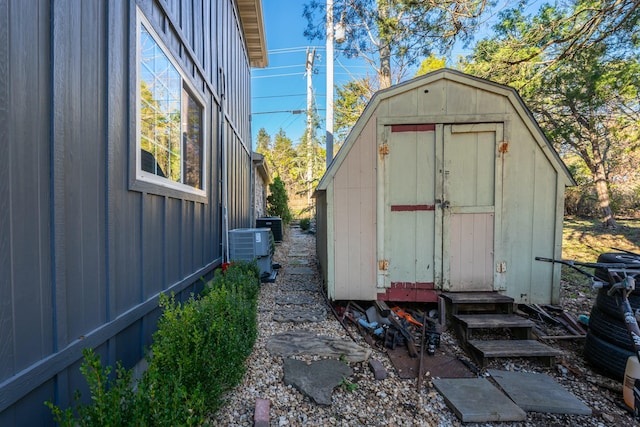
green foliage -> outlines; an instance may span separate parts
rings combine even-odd
[[[341,386],[345,391],[350,392],[352,392],[358,389],[358,384],[354,383],[350,381],[345,377],[344,376],[339,384],[340,388]]]
[[[362,0],[351,0],[347,2],[334,2],[334,16],[339,17],[346,29],[346,41],[341,45],[339,54],[349,57],[358,57],[368,62],[377,74],[379,86],[383,89],[402,80],[408,71],[421,60],[434,52],[443,51],[453,46],[456,40],[467,41],[473,37],[473,30],[478,26],[480,17],[491,2],[472,0],[438,2],[434,1]],[[325,0],[308,0],[304,5],[303,15],[307,20],[305,35],[311,40],[317,39],[324,40],[326,32]]]
[[[443,57],[439,58],[433,55],[430,55],[422,61],[418,70],[416,73],[416,76],[424,75],[429,73],[446,67],[446,58]]]
[[[304,231],[306,231],[310,229],[311,221],[309,218],[302,218],[301,220],[300,218],[299,224],[300,228]]]
[[[629,37],[640,25],[640,9],[630,1],[590,0],[554,5],[544,4],[535,15],[527,16],[520,7],[505,11],[500,14],[501,21],[494,27],[495,35],[478,43],[464,67],[464,71],[516,88],[550,140],[565,159],[570,159],[574,163],[571,167],[580,186],[579,191],[569,192],[568,212],[584,211],[593,205],[609,226],[616,227],[611,212],[623,208],[624,203],[613,197],[612,183],[625,182],[627,194],[639,178],[629,171],[638,170],[637,156],[630,155],[637,148],[640,132],[640,104],[638,100],[638,83],[640,79],[637,38]],[[628,164],[625,171],[619,166],[624,163],[621,159],[633,159],[636,164]],[[579,157],[580,163],[575,163],[572,157]],[[591,203],[595,194],[597,203]],[[615,30],[625,28],[631,31]]]
[[[90,350],[85,350],[85,358],[81,370],[89,385],[93,404],[76,406],[77,417],[70,407],[64,411],[50,402],[46,403],[52,411],[55,421],[64,426],[199,426],[205,424],[208,416],[219,408],[223,395],[240,382],[245,371],[244,362],[252,350],[257,334],[257,301],[259,290],[258,269],[255,263],[233,263],[224,274],[218,271],[200,298],[192,297],[182,305],[166,295],[161,295],[160,304],[164,311],[160,319],[148,360],[149,366],[138,385],[137,393],[132,390],[131,373],[117,364],[117,378],[109,381],[111,367],[102,368],[99,358]]]
[[[369,77],[362,78],[350,81],[336,88],[335,115],[335,136],[338,141],[344,141],[353,126],[361,115],[369,101],[378,88],[378,85]]]
[[[288,224],[292,218],[288,204],[288,196],[284,184],[280,178],[281,177],[275,177],[273,182],[269,186],[270,194],[267,198],[267,215],[280,217],[284,225]]]
[[[87,405],[80,403],[80,392],[75,393],[76,410],[77,418],[71,408],[63,410],[47,400],[44,404],[51,409],[55,422],[64,427],[83,426],[141,426],[145,424],[141,422],[138,399],[131,386],[131,372],[123,368],[118,361],[115,379],[110,378],[112,366],[103,367],[99,356],[95,354],[93,349],[83,349],[84,361],[80,369],[89,386],[93,404]]]

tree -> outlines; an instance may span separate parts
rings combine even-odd
[[[410,66],[415,65],[420,59],[428,56],[437,50],[443,51],[451,47],[456,39],[470,40],[474,29],[479,23],[478,19],[487,6],[488,0],[346,0],[334,3],[334,16],[339,17],[346,30],[346,43],[342,45],[341,52],[348,57],[359,57],[364,59],[375,69],[380,89],[385,89],[398,82],[406,75]],[[319,39],[324,40],[326,31],[325,20],[325,0],[311,0],[305,5],[303,14],[306,18],[308,23],[305,34],[310,40]]]
[[[325,167],[325,151],[315,133],[311,133],[311,142],[307,133],[301,139],[299,143],[294,146],[292,141],[281,128],[273,141],[265,129],[260,129],[257,136],[256,151],[264,155],[273,178],[277,177],[281,180],[288,195],[288,200],[293,206],[302,196],[307,199],[305,207],[309,208],[309,199],[315,186],[324,173]],[[318,118],[314,115],[313,122],[313,129],[317,128]]]
[[[637,43],[633,36],[611,33],[612,26],[618,28],[639,27],[637,9],[627,10],[626,16],[636,15],[635,20],[622,20],[620,11],[614,13],[610,7],[612,3],[624,5],[630,2],[577,1],[572,8],[562,9],[545,5],[534,17],[526,17],[518,10],[510,10],[501,15],[501,22],[495,27],[496,36],[479,42],[465,66],[465,71],[516,87],[549,138],[558,148],[561,153],[574,153],[582,160],[590,174],[605,225],[616,227],[609,197],[610,177],[610,166],[619,161],[621,152],[637,149],[640,126],[640,101],[638,89],[640,81],[640,64],[637,59]],[[611,16],[603,15],[605,10],[611,11]],[[600,25],[587,31],[584,27]]]
[[[446,67],[446,58],[442,57],[438,58],[433,55],[429,56],[422,61],[418,70],[416,73],[416,76],[424,75],[430,72],[438,70]]]
[[[284,182],[279,177],[275,177],[273,181],[269,186],[270,193],[267,199],[267,214],[270,216],[277,216],[281,218],[284,224],[288,224],[292,218],[288,204],[288,197]]]
[[[371,78],[363,78],[348,82],[337,88],[337,95],[334,107],[335,117],[335,126],[336,128],[335,135],[339,145],[345,140],[352,127],[361,115],[366,107],[368,102],[376,91],[377,86]]]

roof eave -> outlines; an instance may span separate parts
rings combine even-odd
[[[264,19],[262,7],[262,0],[237,0],[238,9],[244,33],[245,40],[248,51],[250,66],[257,68],[265,68],[268,64],[268,60],[266,38],[264,23]]]

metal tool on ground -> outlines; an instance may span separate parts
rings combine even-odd
[[[395,306],[391,308],[392,312],[394,313],[400,318],[404,319],[411,324],[412,324],[418,327],[422,327],[424,325],[423,324],[415,319],[411,314],[407,312],[403,309],[397,306]]]
[[[407,347],[410,357],[418,357],[418,352],[415,346],[414,340],[412,335],[400,322],[393,314],[389,316],[389,318],[392,324],[404,338],[406,342]]]

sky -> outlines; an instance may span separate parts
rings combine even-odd
[[[312,83],[316,106],[319,115],[323,121],[318,132],[318,136],[324,136],[325,103],[326,99],[326,52],[324,40],[309,41],[303,34],[307,23],[302,13],[306,0],[262,0],[269,64],[265,69],[252,68],[252,134],[254,145],[258,131],[262,128],[273,138],[282,128],[295,145],[305,133],[306,115],[302,113],[294,114],[293,111],[306,111],[306,91],[307,81],[305,73],[305,65],[307,48],[316,48],[316,53]],[[365,62],[345,58],[339,54],[339,45],[336,45],[334,65],[334,85],[339,86],[355,78],[373,74],[373,70]],[[462,46],[456,46],[450,56],[454,58],[466,52]],[[490,29],[494,13],[487,16],[486,31]],[[504,8],[509,0],[504,1],[497,9]]]
[[[282,129],[296,144],[304,134],[306,125],[306,114],[293,114],[291,111],[300,110],[306,111],[307,83],[305,68],[307,48],[316,49],[312,82],[314,96],[319,116],[324,120],[326,96],[326,50],[324,40],[308,41],[303,33],[307,23],[302,13],[305,0],[262,0],[269,65],[264,69],[252,68],[252,132],[254,143],[259,130],[263,127],[272,138]],[[354,78],[366,75],[371,70],[364,63],[335,56],[334,65],[334,84],[338,86]],[[324,135],[324,121],[319,133]]]

